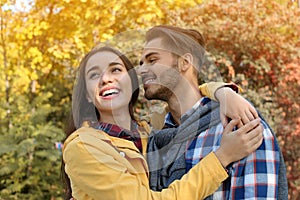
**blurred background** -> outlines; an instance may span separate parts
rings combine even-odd
[[[0,200],[15,199],[45,199],[58,200],[63,199],[63,191],[60,178],[61,144],[64,138],[64,125],[70,110],[73,83],[79,61],[87,51],[97,44],[111,39],[118,34],[146,30],[154,25],[166,24],[197,29],[203,34],[207,41],[207,50],[222,76],[223,81],[238,83],[244,90],[243,96],[251,100],[264,116],[275,132],[283,152],[286,163],[289,188],[289,199],[300,199],[300,52],[300,0],[187,0],[183,1],[175,0],[55,0],[1,0],[0,23]],[[140,117],[147,115],[150,105],[161,105],[156,102],[147,102],[141,97],[136,108],[136,114]],[[134,40],[128,40],[123,44],[119,45],[125,52],[130,46],[134,46]],[[212,76],[205,81],[213,80]]]

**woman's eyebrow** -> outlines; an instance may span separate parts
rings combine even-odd
[[[118,65],[122,65],[122,66],[124,65],[120,62],[112,62],[108,65],[111,66]]]
[[[92,71],[95,70],[96,70],[100,67],[97,65],[96,65],[92,67],[85,73],[87,74]],[[117,65],[122,65],[122,66],[124,65],[120,62],[111,62],[110,64],[109,62],[109,67]]]
[[[94,66],[90,68],[86,73],[87,74],[91,71],[98,69],[98,66]]]

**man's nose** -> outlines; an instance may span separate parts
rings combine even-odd
[[[139,75],[141,75],[148,72],[149,70],[149,68],[147,64],[144,63],[140,65],[139,66],[137,69],[138,76]]]

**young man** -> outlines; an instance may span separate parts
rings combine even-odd
[[[150,184],[153,190],[161,190],[175,180],[180,178],[193,166],[209,153],[216,150],[220,145],[221,134],[224,128],[220,119],[219,104],[201,96],[198,87],[198,77],[200,69],[203,65],[205,53],[203,36],[195,30],[166,26],[158,26],[149,30],[146,35],[146,42],[141,61],[139,71],[143,81],[146,98],[163,100],[168,103],[169,112],[165,119],[165,129],[151,136],[148,148],[148,160],[150,171]],[[263,132],[263,143],[256,151],[238,162],[233,163],[227,170],[230,176],[217,191],[207,199],[287,199],[287,187],[284,162],[279,146],[274,135],[266,122],[262,118]],[[241,116],[240,126],[247,123],[256,117],[250,109]],[[222,91],[226,91],[225,95],[216,91],[216,98],[226,98],[227,93],[234,92],[229,88]],[[195,119],[199,121],[197,126],[192,126],[190,122]],[[234,101],[231,106],[235,106]]]

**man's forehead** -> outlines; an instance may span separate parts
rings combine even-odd
[[[146,43],[143,50],[143,56],[147,56],[147,54],[154,53],[154,52],[157,53],[161,53],[165,52],[172,53],[171,50],[170,50],[164,45],[163,44],[162,39],[160,38],[156,38],[154,39],[153,39]]]
[[[157,49],[162,48],[163,44],[162,42],[162,38],[155,38],[147,42],[146,43],[144,47],[145,49],[152,48]]]

